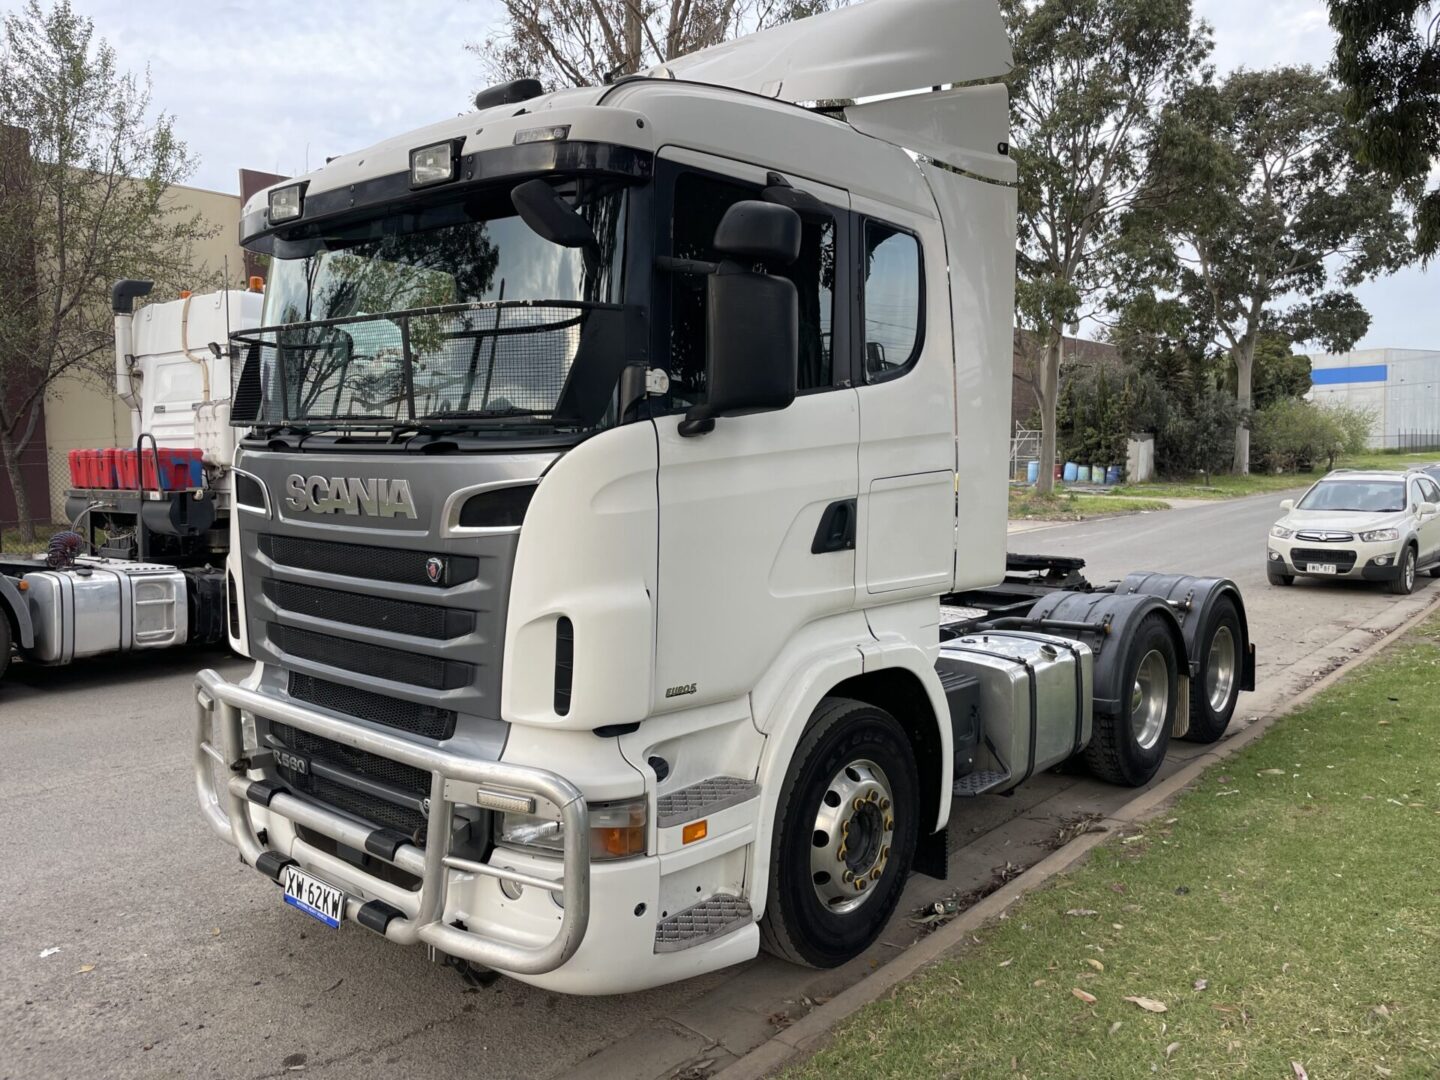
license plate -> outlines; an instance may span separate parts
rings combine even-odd
[[[292,866],[286,866],[284,870],[284,899],[286,903],[333,928],[338,928],[345,910],[345,897],[342,891]]]
[[[1313,574],[1336,574],[1338,571],[1337,564],[1329,563],[1307,563],[1307,572]]]

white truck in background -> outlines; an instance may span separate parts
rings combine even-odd
[[[1104,590],[1087,586],[1075,560],[1006,556],[1007,430],[1011,381],[1016,196],[1005,84],[1011,55],[995,0],[872,0],[725,44],[606,86],[545,93],[530,79],[482,92],[474,112],[390,139],[259,194],[245,207],[241,242],[272,259],[262,329],[236,334],[232,422],[245,429],[235,458],[230,643],[255,664],[238,682],[204,670],[196,682],[195,782],[205,820],[301,912],[564,993],[618,993],[671,982],[748,960],[763,946],[800,964],[838,966],[876,940],[912,871],[945,876],[956,800],[1001,791],[1078,754],[1104,779],[1142,785],[1157,772],[1172,737],[1217,740],[1254,673],[1240,591],[1229,580],[1137,574]]]
[[[228,552],[234,434],[230,421],[229,334],[258,326],[262,299],[257,278],[250,290],[224,290],[135,308],[135,300],[151,292],[149,281],[120,281],[111,289],[115,328],[115,391],[130,411],[132,448],[72,454],[72,488],[66,492],[65,511],[72,528],[51,538],[42,552],[0,552],[0,677],[14,654],[29,663],[58,665],[108,653],[160,649],[188,643],[225,643],[225,559]]]

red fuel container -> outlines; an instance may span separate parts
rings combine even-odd
[[[82,451],[78,450],[70,450],[67,455],[68,461],[70,480],[71,486],[75,488],[79,488],[84,486],[81,476],[80,457]]]

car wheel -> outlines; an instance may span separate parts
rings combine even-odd
[[[1237,607],[1229,595],[1217,599],[1200,640],[1198,654],[1203,658],[1198,673],[1191,681],[1189,727],[1184,740],[1211,744],[1223,735],[1231,719],[1238,700],[1244,652],[1244,640]]]
[[[11,660],[12,634],[8,617],[4,610],[0,608],[0,678],[3,678]]]
[[[1130,688],[1116,715],[1095,715],[1091,740],[1082,752],[1088,769],[1101,780],[1138,787],[1148,782],[1158,770],[1166,754],[1173,728],[1178,694],[1178,658],[1175,644],[1162,615],[1153,612],[1142,620],[1128,644],[1122,686]]]
[[[1282,569],[1277,569],[1276,564],[1272,562],[1267,562],[1267,579],[1271,585],[1280,586],[1288,586],[1293,585],[1295,579],[1293,575],[1285,573]]]
[[[877,707],[853,699],[829,698],[822,701],[796,751],[779,798],[770,862],[770,888],[761,926],[761,941],[766,950],[800,965],[825,968],[838,966],[864,951],[878,937],[898,904],[915,851],[920,804],[918,774],[909,738],[892,716]]]
[[[1400,571],[1396,578],[1388,583],[1389,592],[1396,595],[1409,595],[1414,589],[1416,570],[1416,554],[1414,546],[1408,546],[1404,549],[1401,559]]]

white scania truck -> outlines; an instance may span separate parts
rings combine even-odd
[[[231,644],[256,663],[238,683],[206,670],[197,677],[196,782],[206,820],[302,912],[565,993],[615,993],[678,980],[753,958],[762,945],[801,964],[839,965],[876,939],[911,872],[945,875],[952,801],[1008,788],[1078,753],[1100,777],[1137,785],[1154,776],[1172,736],[1218,739],[1254,669],[1241,598],[1230,581],[1138,574],[1106,590],[1089,589],[1064,559],[1006,557],[1006,508],[1016,196],[1007,140],[1008,41],[995,0],[874,0],[720,46],[610,85],[545,94],[527,80],[480,94],[477,111],[376,145],[258,195],[244,210],[242,242],[272,259],[261,329],[235,336],[234,422],[246,428],[236,458]]]
[[[0,551],[0,679],[14,654],[28,663],[56,666],[114,652],[140,652],[191,644],[217,645],[226,642],[224,564],[229,541],[230,471],[236,436],[229,422],[229,333],[258,326],[262,300],[256,278],[251,290],[224,290],[135,307],[135,301],[151,292],[150,281],[117,281],[111,293],[115,330],[115,393],[131,412],[131,450],[87,451],[93,458],[66,492],[65,513],[72,528],[47,540],[47,550]]]

